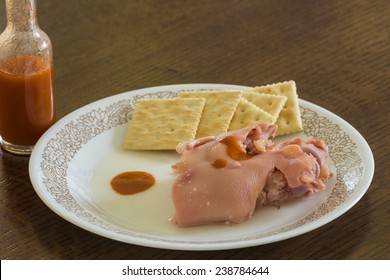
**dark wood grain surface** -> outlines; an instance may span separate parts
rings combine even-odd
[[[390,0],[326,0],[315,1],[269,0],[257,1],[253,0],[171,1],[70,0],[66,1],[38,1],[38,15],[40,26],[52,38],[55,66],[55,90],[57,114],[60,118],[80,107],[96,100],[122,92],[150,86],[190,83],[222,83],[252,86],[288,80],[296,80],[300,98],[317,104],[335,113],[355,127],[367,139],[375,158],[375,174],[370,188],[361,200],[345,214],[322,227],[297,237],[266,245],[235,250],[197,252],[155,249],[118,242],[94,234],[77,227],[56,215],[39,199],[30,182],[28,171],[29,158],[13,156],[5,152],[0,152],[0,259],[390,259],[389,221],[390,143],[389,123],[390,115],[390,55],[389,29]],[[0,31],[6,26],[4,0],[0,6]]]

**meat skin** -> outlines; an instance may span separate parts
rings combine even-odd
[[[197,226],[219,222],[232,223],[241,223],[251,218],[256,207],[271,205],[278,205],[286,201],[299,197],[312,194],[318,191],[323,191],[326,187],[324,182],[329,178],[330,174],[326,159],[328,154],[325,144],[320,140],[310,140],[305,142],[297,138],[282,143],[274,144],[268,139],[274,136],[277,129],[276,125],[261,124],[216,136],[203,138],[181,143],[177,147],[177,152],[183,155],[172,167],[175,178],[172,189],[172,199],[176,211],[171,221],[180,227]],[[216,160],[223,161],[227,164],[217,168],[211,165]],[[236,157],[237,153],[244,154],[246,157]],[[223,140],[229,138],[230,142]]]

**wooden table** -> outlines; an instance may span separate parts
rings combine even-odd
[[[159,85],[193,83],[222,83],[253,86],[288,80],[296,80],[300,98],[317,104],[335,113],[355,127],[366,139],[374,153],[376,169],[370,189],[355,206],[339,218],[311,232],[286,240],[256,247],[219,251],[183,251],[156,249],[122,243],[99,236],[77,227],[56,215],[39,199],[30,182],[28,171],[29,158],[15,156],[0,151],[0,255],[1,259],[390,259],[389,221],[390,143],[389,125],[390,113],[390,55],[389,26],[390,2],[386,0],[327,1],[255,0],[173,1],[70,0],[66,1],[38,1],[38,17],[41,28],[52,38],[55,64],[55,90],[57,114],[60,118],[82,106],[105,97],[130,90]],[[4,0],[0,7],[0,30],[6,25]]]

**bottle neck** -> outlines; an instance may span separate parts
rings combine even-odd
[[[27,31],[38,27],[37,23],[36,14],[36,7],[35,0],[6,0],[7,22],[7,27],[17,31]]]

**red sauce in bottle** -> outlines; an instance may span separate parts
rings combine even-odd
[[[110,183],[113,190],[120,194],[125,195],[129,195],[134,194],[145,191],[151,187],[155,184],[155,178],[149,173],[141,171],[131,171],[127,172],[124,172],[117,175],[112,179]]]
[[[34,145],[43,133],[55,122],[53,88],[53,69],[51,64],[42,58],[32,55],[16,56],[5,61],[0,64],[0,134],[3,140],[16,145],[29,146]]]

